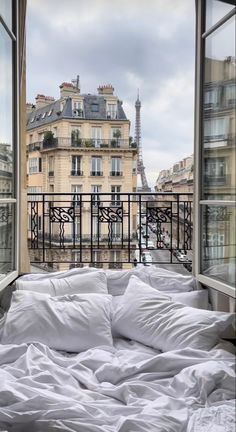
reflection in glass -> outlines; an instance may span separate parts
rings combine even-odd
[[[12,41],[0,23],[0,69],[1,73],[0,90],[0,198],[7,198],[12,196],[13,190],[13,169],[12,134],[12,62]]]
[[[15,269],[14,244],[14,218],[15,204],[5,204],[1,203],[0,206],[0,279],[8,273]]]
[[[2,16],[5,22],[10,29],[12,29],[12,0],[0,0],[0,13]]]
[[[234,8],[234,5],[217,0],[207,0],[206,5],[206,30],[207,30],[215,24]]]
[[[203,221],[202,252],[202,273],[235,286],[236,280],[236,207],[218,206],[203,206],[203,213],[202,217]]]
[[[203,126],[203,199],[235,200],[236,154],[235,144],[236,130],[235,132],[236,74],[235,41],[235,17],[233,17],[218,29],[206,38],[205,53],[204,87]]]

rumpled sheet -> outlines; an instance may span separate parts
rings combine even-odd
[[[231,344],[222,344],[208,352],[191,349],[177,350],[163,353],[133,341],[116,339],[112,348],[98,347],[79,354],[69,354],[52,350],[42,344],[0,345],[0,430],[19,432],[51,432],[55,431],[102,432],[228,432],[234,431],[234,418],[235,376],[234,372],[235,356],[230,352]]]

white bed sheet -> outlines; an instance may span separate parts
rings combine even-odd
[[[51,432],[55,431],[102,432],[204,432],[209,429],[197,429],[197,424],[211,417],[214,425],[216,420],[215,406],[227,407],[229,424],[232,424],[234,407],[231,401],[234,397],[234,371],[235,357],[230,351],[232,345],[225,343],[207,352],[191,349],[184,349],[163,353],[133,341],[115,339],[114,347],[97,347],[76,355],[53,351],[42,344],[0,345],[0,429],[17,432]],[[211,428],[212,432],[222,432],[222,430]]]

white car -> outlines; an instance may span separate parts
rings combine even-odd
[[[147,243],[147,248],[150,249],[155,249],[155,245],[154,245],[153,241],[149,240]]]
[[[179,252],[176,256],[177,259],[182,262],[185,261],[187,261],[187,255],[182,252]]]
[[[142,254],[142,260],[145,266],[146,265],[152,265],[153,259],[152,261],[152,257],[150,253],[146,251],[145,250]]]

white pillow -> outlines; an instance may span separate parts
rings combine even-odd
[[[135,269],[123,270],[106,270],[107,282],[108,293],[114,296],[118,296],[123,295],[128,285],[131,276],[134,275],[139,276],[137,277],[142,278],[142,269],[138,268],[138,269],[133,268]],[[143,279],[146,283],[148,281],[148,277],[144,274]]]
[[[204,290],[199,290],[188,292],[178,293],[170,292],[164,294],[167,294],[170,298],[170,299],[176,302],[179,302],[185,305],[196,308],[208,310],[209,309],[208,298],[208,293],[207,289],[202,289]]]
[[[195,307],[195,308],[208,310],[209,309],[208,300],[208,291],[205,289],[201,290],[197,290],[197,291],[186,292],[180,293],[166,292],[164,294],[169,297],[170,300],[175,300],[173,301],[178,302],[191,307]],[[113,296],[112,298],[112,302],[114,309],[118,306],[120,301],[122,301],[122,295],[120,296]],[[162,294],[161,292],[158,293]]]
[[[10,308],[7,314],[1,341],[2,344],[15,344],[39,342],[57,350],[62,350],[70,352],[80,352],[96,346],[103,345],[112,346],[111,323],[112,298],[108,295],[92,294],[77,294],[60,297],[51,297],[46,294],[37,293],[22,291],[14,291]]]
[[[49,294],[52,296],[61,296],[66,294],[89,293],[95,293],[108,294],[107,287],[107,283],[105,271],[101,270],[99,271],[81,274],[72,274],[66,277],[54,278],[45,278],[41,280],[26,280],[22,278],[18,278],[16,282],[16,289],[19,290],[31,291]]]
[[[192,308],[170,300],[168,296],[155,290],[144,283],[136,277],[132,275],[128,287],[119,304],[114,310],[112,328],[114,335],[129,338],[163,351],[167,351],[184,348],[193,348],[207,350],[211,349],[216,343],[224,329],[233,322],[233,314],[203,310]]]
[[[183,292],[187,292],[196,289],[196,282],[194,276],[186,276],[160,268],[153,266],[147,267],[143,266],[134,269],[126,270],[107,270],[106,273],[107,277],[107,281],[108,293],[114,296],[123,295],[129,283],[130,277],[134,275],[138,277],[144,282],[152,287],[161,291]]]
[[[148,285],[160,291],[182,292],[186,292],[191,291],[197,289],[196,280],[193,276],[189,275],[186,276],[176,272],[169,271],[165,269],[159,268],[155,266],[148,267],[144,267],[142,274],[146,275],[148,281]]]
[[[68,276],[84,274],[87,274],[93,272],[101,271],[96,268],[90,267],[83,267],[81,268],[74,268],[67,271],[52,272],[36,273],[32,273],[26,274],[20,277],[21,280],[28,281],[36,280],[53,279],[57,279],[64,278]]]

